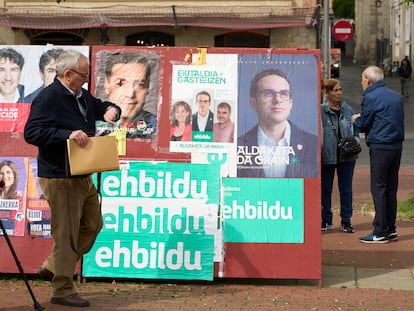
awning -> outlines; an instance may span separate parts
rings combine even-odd
[[[273,6],[244,6],[232,7],[218,6],[214,7],[188,6],[136,6],[132,7],[119,7],[104,9],[79,9],[34,7],[16,8],[0,8],[0,27],[8,27],[28,29],[57,30],[91,28],[102,28],[156,26],[182,27],[187,26],[209,28],[218,28],[238,30],[246,30],[310,26],[315,8],[310,7],[300,8]]]

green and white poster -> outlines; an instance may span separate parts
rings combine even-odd
[[[215,54],[208,56],[207,64],[198,66],[190,65],[173,65],[171,86],[171,103],[170,152],[211,153],[227,153],[236,149],[236,142],[235,121],[237,117],[237,73],[238,59],[236,54]],[[184,133],[178,136],[180,126],[184,128]],[[226,117],[223,116],[224,110],[226,111]]]
[[[278,178],[272,179],[238,178],[224,178],[222,182],[223,186],[224,203],[221,210],[223,221],[223,236],[224,242],[246,243],[250,242],[259,243],[304,243],[304,184],[303,179],[290,179]]]
[[[87,277],[111,277],[134,278],[212,280],[214,271],[215,236],[218,232],[218,214],[220,174],[218,166],[198,164],[156,162],[132,162],[122,161],[120,171],[102,173],[101,185],[102,199],[102,210],[104,226],[91,251],[83,257],[83,275]]]

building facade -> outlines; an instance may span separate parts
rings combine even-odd
[[[413,62],[412,47],[412,42],[414,29],[413,20],[413,4],[406,4],[399,0],[369,0],[371,1],[355,0],[355,45],[354,58],[357,65],[377,64],[383,66],[389,73],[394,63],[399,62],[406,56]]]
[[[402,4],[401,1],[393,0],[391,9],[392,17],[392,23],[390,28],[392,32],[393,60],[398,61],[402,59],[406,56],[408,56],[412,63],[413,60],[412,49],[412,43],[414,31],[414,24],[413,20],[414,16],[414,8],[413,4],[408,5],[406,4]]]
[[[216,47],[228,46],[238,47],[303,48],[314,49],[320,45],[320,35],[316,23],[315,14],[318,1],[312,0],[280,1],[166,1],[141,1],[63,0],[59,3],[55,0],[33,0],[29,1],[9,0],[0,0],[0,44],[29,44],[94,45],[110,44],[121,45],[162,46],[203,46]]]

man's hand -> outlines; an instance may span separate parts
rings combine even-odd
[[[115,121],[117,121],[119,119],[119,115],[118,110],[112,107],[110,107],[106,112],[104,115],[104,120],[109,123],[113,125]]]
[[[355,114],[354,113],[351,117],[352,123],[354,123],[356,119],[360,117],[362,115],[359,113]]]
[[[87,134],[81,130],[77,130],[75,131],[74,131],[70,134],[69,139],[74,139],[77,144],[81,147],[83,148],[87,145],[88,141],[89,138]]]

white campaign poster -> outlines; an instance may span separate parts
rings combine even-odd
[[[237,120],[237,54],[218,54],[207,57],[207,64],[202,66],[184,65],[174,65],[172,75],[172,88],[170,144],[170,152],[209,153],[227,153],[235,148],[235,143],[237,135],[235,131],[235,120]],[[183,107],[187,117],[184,125],[186,129],[183,135],[176,134],[175,128],[179,126],[178,117],[179,109],[177,105]],[[221,118],[223,109],[226,114],[226,119]],[[223,120],[227,120],[226,127],[222,129]]]

